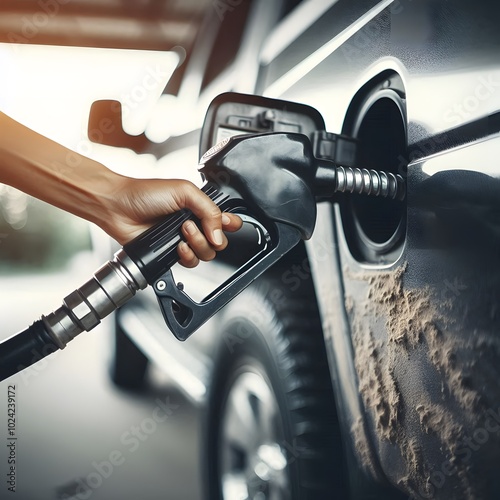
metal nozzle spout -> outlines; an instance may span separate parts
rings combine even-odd
[[[370,169],[363,169],[350,167],[336,166],[330,162],[324,161],[320,161],[316,172],[315,183],[315,188],[317,196],[322,197],[331,197],[335,192],[350,193],[394,199],[402,201],[406,195],[406,188],[405,181],[401,175],[389,172]]]

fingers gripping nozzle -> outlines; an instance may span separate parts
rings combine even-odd
[[[123,305],[135,295],[137,291],[146,288],[148,284],[152,285],[178,261],[177,245],[182,240],[181,227],[186,220],[195,218],[189,210],[183,210],[166,216],[163,220],[140,235],[117,252],[114,257],[100,268],[89,281],[66,297],[61,307],[46,316],[42,316],[42,322],[56,345],[61,349],[70,341],[83,331],[89,331],[99,324],[101,320]],[[216,203],[220,205],[228,198],[211,185],[205,185],[202,190]]]

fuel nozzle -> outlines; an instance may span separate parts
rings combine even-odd
[[[279,210],[282,206],[276,199],[296,206],[302,202],[294,197],[309,199],[305,192],[298,192],[299,186],[307,187],[308,195],[312,194],[317,199],[331,199],[337,193],[348,193],[401,200],[405,198],[406,190],[405,181],[401,175],[381,170],[347,167],[339,165],[332,161],[315,158],[312,146],[307,136],[295,133],[273,133],[227,139],[213,148],[205,155],[209,160],[201,171],[210,178],[218,176],[218,170],[223,166],[225,171],[229,172],[233,171],[244,172],[242,178],[248,183],[240,187],[247,196],[258,197],[258,205],[277,203],[273,210]],[[286,178],[292,175],[299,178],[294,183]],[[275,172],[271,179],[267,172]],[[214,176],[211,170],[217,165]],[[275,182],[269,186],[269,181]]]
[[[312,236],[316,220],[316,200],[326,198],[332,198],[337,191],[402,199],[405,192],[404,180],[400,176],[378,171],[343,167],[328,161],[315,158],[308,136],[283,132],[232,137],[221,142],[209,150],[200,160],[200,171],[207,181],[202,189],[223,211],[235,213],[259,232],[261,244],[256,254],[245,263],[225,282],[200,302],[195,302],[174,281],[171,268],[178,260],[177,245],[182,237],[181,226],[188,219],[197,220],[188,209],[170,215],[126,245],[85,284],[67,296],[59,309],[41,318],[25,331],[0,343],[0,381],[58,349],[62,349],[81,332],[93,329],[105,317],[131,299],[137,291],[152,285],[167,325],[178,340],[185,340],[200,326],[301,241]]]

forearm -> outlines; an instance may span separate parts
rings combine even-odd
[[[224,249],[228,241],[221,230],[236,231],[241,225],[241,219],[228,213],[223,219],[219,209],[212,200],[191,183],[183,180],[135,179],[119,175],[97,162],[78,154],[23,126],[0,112],[0,183],[7,184],[35,197],[96,224],[122,245],[139,235],[162,217],[185,208],[190,209],[201,222],[203,234],[194,223],[183,227],[183,235],[188,245],[183,245],[180,254],[181,262],[190,267],[196,265],[198,258],[209,260],[214,257],[215,251]]]
[[[0,182],[11,186],[78,216],[102,226],[107,216],[105,207],[107,200],[110,200],[121,184],[122,178],[99,163],[76,153],[25,127],[0,112]]]

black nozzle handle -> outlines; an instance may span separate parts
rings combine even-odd
[[[135,263],[149,284],[153,285],[155,281],[172,267],[179,259],[177,251],[177,245],[182,239],[181,227],[185,221],[192,220],[199,225],[199,221],[190,210],[184,209],[167,216],[155,225],[124,246],[123,250]],[[228,197],[218,191],[214,184],[206,183],[201,190],[208,196],[220,207]]]
[[[294,227],[277,222],[270,227],[271,233],[266,234],[264,248],[242,266],[234,272],[232,276],[213,291],[200,302],[196,302],[183,291],[183,287],[176,283],[170,270],[160,278],[164,285],[161,288],[155,285],[155,290],[166,324],[178,340],[184,341],[195,331],[217,312],[274,264],[301,241],[301,233]],[[266,228],[256,221],[255,227],[260,226],[266,232]]]
[[[38,320],[25,330],[7,339],[0,344],[0,380],[4,380],[14,374],[30,366],[45,357],[58,350],[59,348],[47,331],[42,320]]]

